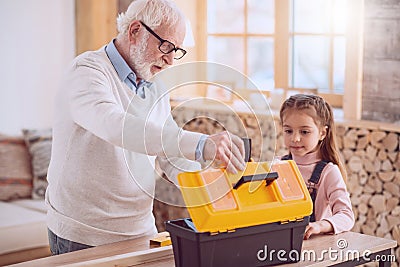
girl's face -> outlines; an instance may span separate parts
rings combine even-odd
[[[292,155],[299,156],[303,156],[309,153],[313,152],[317,150],[319,141],[324,139],[326,135],[326,129],[320,129],[311,116],[307,114],[306,110],[288,110],[284,116],[282,125],[283,129],[284,142],[286,146],[289,150]]]

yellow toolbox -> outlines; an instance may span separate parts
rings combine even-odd
[[[300,254],[304,231],[308,221],[308,217],[312,212],[312,202],[306,186],[295,162],[289,161],[259,162],[248,162],[244,171],[235,175],[229,174],[223,169],[211,169],[199,172],[191,172],[181,173],[178,178],[182,194],[191,218],[166,222],[166,228],[170,233],[172,241],[176,266],[265,266],[296,261],[300,259],[295,256]],[[269,252],[282,250],[286,253],[286,257],[278,257]]]
[[[181,173],[178,178],[184,200],[194,224],[199,232],[223,232],[243,227],[274,222],[287,222],[302,219],[312,213],[312,202],[306,186],[295,162],[291,161],[277,161],[271,166],[266,162],[248,162],[245,171],[235,175],[229,174],[223,169],[212,169],[201,172]]]

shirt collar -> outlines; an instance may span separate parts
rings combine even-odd
[[[115,39],[114,39],[110,41],[110,43],[105,47],[105,51],[116,71],[120,79],[126,83],[128,79],[131,80],[131,81],[136,88],[144,86],[149,87],[153,84],[150,82],[143,80],[143,79],[139,81],[139,84],[136,84],[136,75],[128,65],[116,48],[114,43]],[[128,78],[129,74],[130,75],[132,76]]]
[[[105,48],[107,55],[108,56],[118,75],[122,81],[125,81],[128,77],[128,75],[132,73],[134,77],[134,81],[136,81],[136,75],[131,69],[126,62],[122,57],[116,48],[114,42],[114,38]]]
[[[318,150],[313,152],[312,152],[303,156],[297,156],[292,154],[293,160],[299,165],[306,165],[315,163],[321,160],[321,158]]]

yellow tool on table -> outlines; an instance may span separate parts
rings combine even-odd
[[[153,247],[159,247],[171,245],[171,241],[170,234],[167,232],[159,232],[154,238],[150,239],[150,246]]]

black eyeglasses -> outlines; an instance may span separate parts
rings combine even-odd
[[[149,27],[144,23],[141,20],[140,22],[145,28],[148,31],[155,37],[160,41],[159,49],[162,53],[167,54],[168,54],[174,51],[175,53],[175,57],[173,58],[177,60],[180,59],[187,53],[184,49],[178,48],[176,48],[174,44],[167,40],[163,39],[159,36]]]

